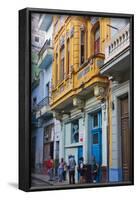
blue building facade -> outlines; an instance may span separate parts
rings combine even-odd
[[[59,142],[60,126],[60,122],[53,117],[53,113],[50,108],[51,91],[52,65],[53,56],[52,39],[53,26],[52,25],[52,16],[48,15],[42,15],[38,17],[37,25],[37,29],[35,26],[35,30],[44,38],[43,42],[38,50],[35,54],[34,58],[37,57],[36,66],[32,65],[32,67],[35,72],[31,73],[35,75],[34,79],[34,83],[32,83],[32,106],[33,110],[32,115],[33,118],[32,123],[32,156],[34,172],[39,173],[47,173],[46,168],[46,163],[50,155],[57,163],[59,160]],[[37,38],[37,42],[41,40]],[[37,69],[38,70],[34,70],[34,68]]]

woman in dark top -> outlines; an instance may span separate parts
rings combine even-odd
[[[85,170],[84,159],[82,156],[79,160],[78,167],[78,171],[80,176],[79,183],[85,183]]]

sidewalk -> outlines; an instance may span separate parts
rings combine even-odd
[[[49,179],[48,175],[42,174],[37,174],[33,173],[32,176],[32,178],[34,178],[38,180],[42,181],[49,185],[57,186],[60,185],[58,186],[62,185],[66,185],[69,184],[68,181],[59,182],[58,179],[58,177],[57,176],[53,177],[53,181],[49,181]]]

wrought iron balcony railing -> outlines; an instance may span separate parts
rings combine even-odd
[[[33,110],[31,114],[31,123],[34,128],[37,128],[41,126],[40,121],[41,120],[36,119],[36,114],[34,110]]]
[[[52,112],[49,104],[50,102],[50,97],[48,96],[46,97],[40,101],[37,105],[36,118],[37,119],[43,116],[46,117],[51,117],[52,116]]]
[[[43,54],[44,54],[45,50],[49,49],[47,48],[52,48],[52,40],[51,39],[47,39],[44,44],[39,53],[39,57],[40,59]]]
[[[52,63],[53,57],[53,53],[52,40],[50,39],[48,40],[46,40],[45,44],[44,44],[39,53],[39,58],[38,65],[41,69],[45,69],[46,68]]]
[[[43,106],[48,106],[49,104],[49,96],[46,96],[45,98],[40,101],[37,105],[37,110],[41,109]]]

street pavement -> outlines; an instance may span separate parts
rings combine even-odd
[[[49,181],[49,177],[47,175],[43,174],[39,174],[33,173],[31,177],[32,177],[32,186],[58,186],[67,185],[68,183],[68,181],[59,182],[58,179],[58,177],[57,176],[53,177],[53,180],[51,181]]]
[[[49,179],[48,175],[43,174],[33,173],[31,177],[32,177],[32,181],[31,184],[32,188],[34,186],[41,186],[39,187],[46,186],[48,187],[51,186],[49,187],[54,186],[63,186],[61,187],[66,186],[70,186],[69,182],[67,181],[60,182],[58,181],[58,177],[56,176],[54,176],[52,181],[49,181]],[[99,185],[105,185],[109,183],[90,183],[90,186]],[[78,186],[79,184],[80,183],[76,183],[75,186]]]
[[[49,186],[49,184],[43,181],[41,181],[41,180],[34,177],[32,177],[31,187],[32,185],[32,187],[37,186]]]

